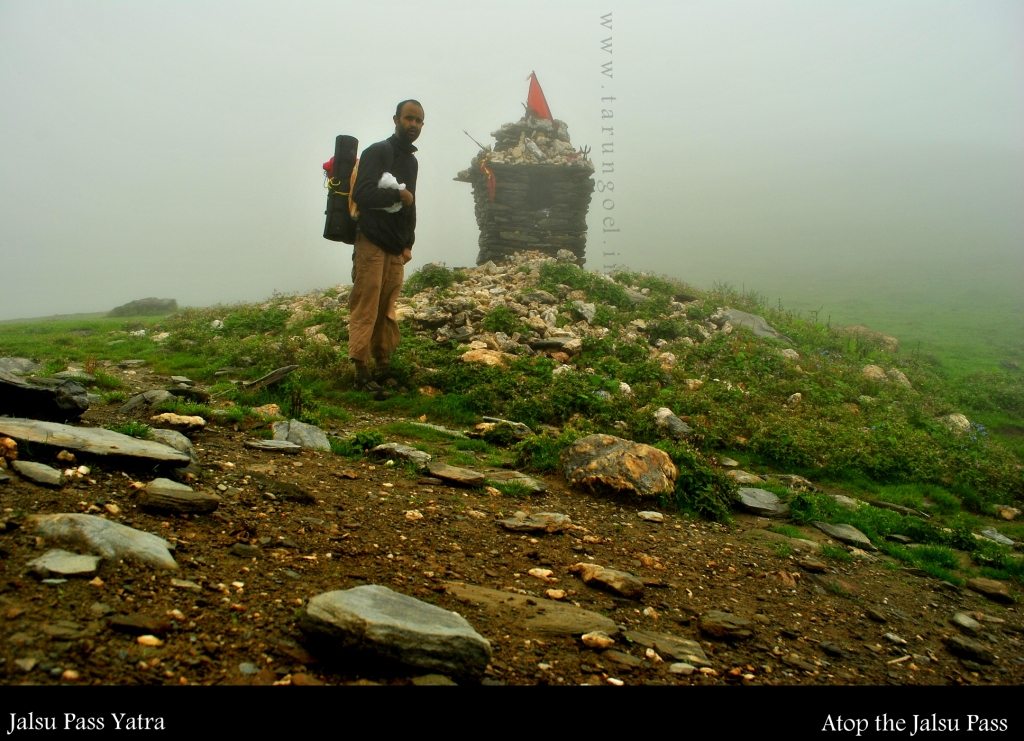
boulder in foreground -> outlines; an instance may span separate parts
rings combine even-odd
[[[642,497],[653,497],[673,492],[678,469],[666,453],[651,446],[604,434],[595,434],[581,438],[562,453],[563,472],[569,483],[594,491],[608,491],[632,494]]]
[[[455,677],[474,678],[481,676],[490,660],[491,646],[459,615],[378,585],[365,585],[346,590],[327,592],[312,598],[299,624],[314,650],[332,658],[365,660],[368,664],[383,664],[436,672]]]

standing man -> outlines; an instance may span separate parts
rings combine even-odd
[[[418,167],[413,143],[418,137],[424,123],[424,110],[417,100],[406,100],[399,103],[393,118],[395,130],[392,136],[367,148],[361,156],[353,196],[360,213],[354,252],[353,287],[349,303],[349,356],[354,365],[356,390],[379,390],[378,382],[387,379],[390,369],[390,359],[400,340],[395,307],[404,279],[404,265],[410,261],[416,223],[415,196]],[[375,372],[371,376],[370,359],[375,363]]]

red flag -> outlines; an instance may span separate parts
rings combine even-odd
[[[527,102],[527,107],[535,116],[553,121],[553,117],[551,113],[545,97],[535,73],[531,71],[530,80],[530,84]]]

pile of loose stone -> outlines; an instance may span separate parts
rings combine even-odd
[[[566,123],[559,120],[549,120],[525,114],[518,122],[505,124],[499,129],[490,134],[496,139],[489,161],[496,164],[535,164],[540,163],[564,165],[579,168],[588,172],[593,172],[593,165],[576,150],[571,143]]]
[[[541,266],[552,258],[538,253],[521,253],[500,264],[490,262],[464,271],[466,278],[456,295],[431,287],[399,303],[399,318],[414,323],[419,330],[431,332],[438,342],[455,341],[468,346],[462,360],[503,366],[514,357],[546,354],[565,364],[581,351],[584,338],[605,338],[612,330],[597,323],[597,304],[587,301],[586,293],[563,286],[557,295],[537,287]],[[504,307],[520,321],[524,331],[507,334],[503,332],[488,332],[481,325],[491,311]],[[648,324],[642,320],[635,320],[618,336],[623,340],[636,341],[644,337]],[[722,328],[709,321],[693,322],[695,333],[707,339]],[[667,343],[658,341],[652,351],[667,369],[675,364],[674,355],[659,350]],[[649,300],[648,292],[626,287],[626,293],[637,306]],[[674,301],[666,318],[685,318],[686,302]],[[572,307],[568,322],[560,321],[566,302]],[[558,260],[573,261],[572,253],[560,252]]]

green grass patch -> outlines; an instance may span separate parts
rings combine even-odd
[[[208,419],[215,417],[215,412],[213,408],[206,404],[191,401],[181,398],[176,397],[157,404],[157,412],[169,412],[183,416],[199,416]]]
[[[96,370],[91,374],[94,379],[94,384],[97,388],[109,390],[114,390],[119,389],[123,386],[123,382],[118,377],[100,370]]]
[[[129,421],[111,425],[106,428],[115,432],[132,437],[140,439],[151,439],[152,435],[150,426],[137,421]]]
[[[132,358],[150,359],[162,352],[159,345],[153,342],[150,336],[161,327],[166,319],[159,317],[144,317],[131,320],[94,315],[85,315],[49,320],[32,320],[0,323],[0,356],[23,357],[45,360],[50,373],[62,370],[72,363],[86,363],[99,358],[116,361]],[[144,329],[145,335],[130,334]]]
[[[804,533],[798,528],[790,525],[782,524],[774,524],[767,529],[770,531],[794,539],[804,539],[805,537]]]
[[[920,546],[910,547],[892,543],[880,543],[879,547],[882,552],[898,560],[922,571],[935,578],[957,584],[963,584],[964,580],[954,573],[959,564],[955,555],[950,549],[937,546]]]
[[[534,492],[530,487],[518,482],[510,481],[489,481],[488,484],[502,493],[503,495],[521,499],[529,497]]]
[[[126,401],[128,397],[126,392],[118,390],[104,392],[100,395],[103,404],[108,404],[122,403]]]
[[[343,439],[332,437],[328,438],[333,453],[346,457],[355,458],[364,456],[367,451],[386,442],[384,435],[375,430],[363,430]]]
[[[485,454],[498,454],[497,449],[486,441],[481,439],[474,439],[456,439],[452,441],[452,446],[455,450]]]
[[[835,561],[846,563],[852,561],[853,557],[848,551],[841,547],[826,543],[821,546],[820,555],[824,558]]]
[[[772,545],[772,549],[775,554],[783,558],[787,558],[793,555],[794,551],[793,547],[783,542],[774,542]]]
[[[388,423],[379,429],[391,436],[440,443],[453,443],[462,441],[458,432],[440,430],[423,425],[404,421]]]

